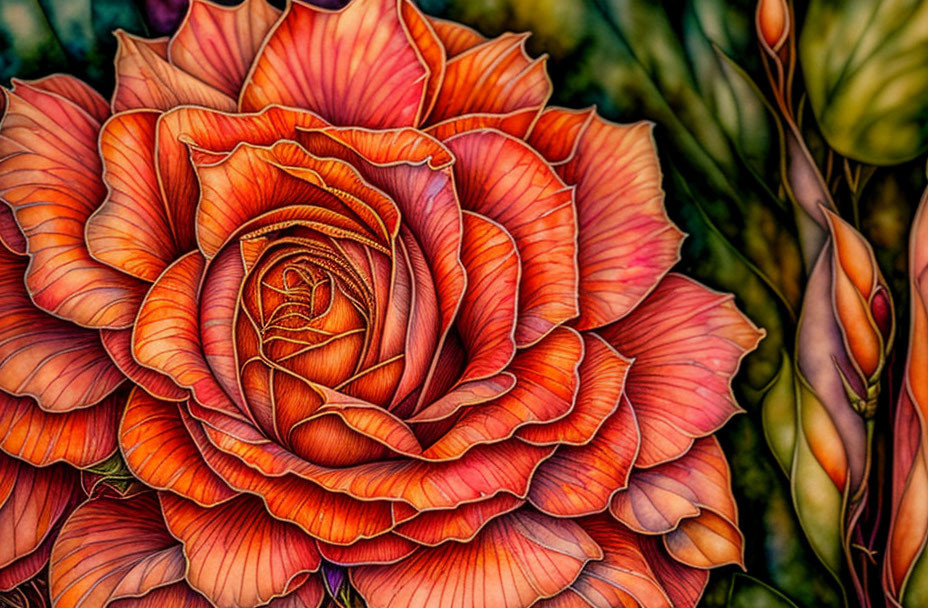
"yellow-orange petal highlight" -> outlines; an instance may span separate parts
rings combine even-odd
[[[760,0],[757,12],[757,22],[758,30],[764,41],[769,47],[774,48],[781,39],[787,26],[789,10],[785,0]]]

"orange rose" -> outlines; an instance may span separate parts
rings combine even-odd
[[[292,2],[283,13],[258,0],[229,9],[198,0],[171,40],[142,40],[121,33],[112,115],[78,82],[52,92],[21,82],[10,92],[0,137],[17,145],[0,164],[0,186],[28,243],[26,282],[36,305],[78,325],[98,330],[113,361],[135,384],[119,428],[119,444],[128,468],[154,492],[88,501],[65,523],[51,556],[51,595],[54,606],[318,606],[329,587],[348,579],[370,607],[694,606],[712,566],[741,562],[742,544],[725,458],[712,434],[738,410],[728,384],[741,359],[763,336],[726,297],[667,270],[677,261],[681,234],[665,216],[660,171],[649,124],[615,125],[587,112],[544,107],[552,89],[543,62],[526,56],[523,36],[507,34],[489,41],[461,26],[424,17],[409,0],[356,0],[338,12]]]

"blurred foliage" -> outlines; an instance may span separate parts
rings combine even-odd
[[[800,41],[800,53],[811,104],[827,141],[837,152],[856,160],[876,165],[890,165],[910,160],[928,149],[928,28],[928,2],[921,0],[811,0]]]

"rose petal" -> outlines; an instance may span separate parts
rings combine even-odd
[[[44,466],[63,461],[82,468],[101,462],[113,454],[116,448],[116,428],[125,397],[121,392],[108,397],[93,407],[60,413],[49,413],[41,410],[31,398],[15,398],[0,391],[0,448],[8,454],[37,466]]]
[[[167,269],[152,287],[141,306],[133,335],[133,354],[140,364],[168,375],[181,386],[191,389],[199,403],[233,418],[247,420],[218,383],[205,360],[199,341],[198,295],[206,260],[195,250],[180,258]]]
[[[0,244],[13,253],[21,255],[25,255],[27,250],[25,237],[17,224],[12,210],[8,205],[0,201]],[[0,103],[0,111],[2,111],[2,103]]]
[[[6,539],[0,545],[0,568],[8,566],[37,550],[58,522],[74,504],[80,490],[79,480],[74,471],[65,465],[55,465],[43,468],[36,468],[0,453],[0,478],[3,482],[0,486],[0,538]]]
[[[64,412],[98,403],[125,380],[110,360],[102,346],[98,332],[80,328],[63,320],[55,318],[36,308],[26,292],[23,280],[28,260],[0,249],[0,389],[18,396],[30,396],[37,400],[40,407],[52,412]]]
[[[452,117],[427,127],[424,131],[439,140],[444,141],[458,134],[483,129],[494,129],[518,138],[524,137],[538,116],[538,108],[528,108],[530,109],[517,110],[504,114],[470,114]]]
[[[454,509],[429,511],[418,513],[411,508],[398,505],[395,509],[398,519],[407,512],[412,519],[397,526],[393,532],[423,545],[434,546],[450,540],[465,542],[472,540],[484,526],[495,518],[518,508],[524,504],[523,500],[508,494],[499,494],[487,500],[466,504]]]
[[[631,361],[621,355],[600,337],[593,333],[583,333],[582,337],[584,342],[584,357],[579,370],[580,382],[575,405],[568,415],[549,424],[525,426],[517,430],[517,436],[527,442],[534,444],[556,444],[583,445],[590,441],[603,424],[618,408]]]
[[[132,354],[132,336],[133,330],[131,328],[122,330],[100,330],[100,337],[103,345],[116,367],[134,383],[142,387],[150,394],[162,400],[175,401],[185,400],[189,395],[188,391],[181,388],[169,377],[153,370],[140,366],[135,360]]]
[[[551,93],[552,86],[545,67],[546,58],[532,60],[525,51],[526,34],[504,34],[498,38],[482,43],[459,54],[448,61],[443,82],[434,108],[429,118],[429,123],[434,124],[451,117],[477,113],[503,114],[521,109],[532,108],[539,109],[543,107]]]
[[[89,114],[99,123],[105,122],[110,115],[110,106],[95,90],[83,81],[66,74],[54,74],[35,80],[29,81],[29,86],[58,95],[72,102]]]
[[[675,529],[682,519],[697,516],[706,508],[733,521],[737,520],[736,507],[731,493],[730,474],[724,454],[714,436],[695,441],[689,452],[677,460],[648,469],[635,471],[630,478],[628,487],[613,498],[610,510],[615,517],[635,531],[646,534],[665,533]]]
[[[192,0],[183,21],[178,28],[168,47],[168,56],[171,63],[181,69],[232,98],[237,98],[241,87],[253,61],[267,34],[279,16],[280,11],[264,0],[247,0],[236,6],[229,7],[202,0]]]
[[[133,474],[149,486],[161,490],[170,490],[203,506],[211,506],[232,498],[237,495],[207,465],[185,427],[178,411],[178,404],[158,400],[136,388],[131,392],[119,429],[119,441],[126,464]]]
[[[581,140],[591,122],[597,117],[594,109],[577,110],[549,107],[540,114],[527,140],[530,145],[539,152],[551,163],[555,165],[561,164],[573,158],[579,148]]]
[[[510,232],[517,245],[522,262],[522,272],[519,295],[519,319],[516,331],[516,342],[521,347],[537,341],[558,325],[577,315],[576,220],[572,190],[566,186],[542,158],[525,144],[502,133],[487,131],[458,135],[445,142],[457,159],[453,166],[462,208],[482,214],[497,222]]]
[[[468,353],[468,365],[460,380],[462,382],[487,378],[503,370],[515,353],[514,329],[516,324],[517,300],[520,272],[520,261],[515,242],[501,226],[482,216],[468,212],[463,215],[464,226],[461,255],[461,260],[467,272],[468,282],[457,321],[457,327],[463,344]]]
[[[576,140],[576,153],[556,169],[567,184],[575,184],[579,231],[578,262],[580,273],[580,318],[575,322],[577,328],[583,330],[604,326],[626,315],[654,288],[661,278],[679,259],[679,250],[683,235],[667,217],[663,203],[662,176],[649,122],[641,122],[630,125],[614,125],[594,115]],[[532,133],[547,133],[553,142],[535,140],[534,145],[549,159],[563,156],[565,143],[570,142],[574,125],[568,123],[573,116],[559,118],[560,110],[548,110]],[[551,134],[555,126],[566,130]]]
[[[0,195],[12,208],[27,241],[31,261],[25,282],[38,307],[88,327],[126,327],[131,323],[144,291],[144,284],[91,258],[84,241],[85,222],[105,197],[105,187],[100,179],[101,167],[97,144],[100,123],[75,102],[27,83],[16,81],[13,91],[6,92],[7,106],[0,127]]]
[[[621,353],[635,359],[626,381],[626,393],[635,411],[641,431],[641,449],[636,465],[646,467],[673,460],[683,454],[695,438],[711,434],[739,410],[731,392],[730,381],[746,353],[754,349],[764,334],[738,311],[731,296],[718,293],[680,275],[670,274],[630,315],[598,332]]]
[[[617,411],[605,422],[591,441],[584,446],[561,446],[553,457],[541,464],[534,477],[528,497],[529,501],[541,511],[555,516],[574,517],[601,512],[608,506],[610,498],[619,490],[625,487],[638,450],[639,435],[634,413],[626,398]]]
[[[339,11],[328,11],[298,2],[288,4],[285,14],[272,30],[251,69],[240,98],[240,110],[252,111],[274,104],[307,108],[319,114],[333,124],[380,128],[414,125],[421,111],[426,93],[429,71],[405,27],[397,0],[373,0],[365,2],[352,2]]]
[[[179,242],[186,251],[196,246],[194,231],[199,192],[197,178],[191,163],[189,144],[199,149],[222,153],[231,152],[238,144],[245,142],[255,145],[270,145],[279,139],[291,137],[297,124],[305,126],[321,126],[327,124],[311,113],[294,109],[271,107],[255,114],[231,114],[203,108],[187,106],[173,109],[162,116],[158,124],[158,174],[164,189],[166,204]]]
[[[30,553],[6,566],[0,568],[0,592],[8,592],[28,581],[40,573],[47,565],[56,536],[54,529],[37,548]],[[62,522],[58,521],[59,527]]]
[[[672,557],[684,564],[697,568],[710,568],[730,564],[743,565],[743,537],[736,525],[727,519],[709,510],[705,510],[698,517],[681,521],[678,528],[663,537],[665,546]]]
[[[103,125],[100,137],[100,149],[104,165],[103,179],[109,191],[105,200],[87,221],[85,234],[89,250],[95,258],[140,279],[153,282],[167,266],[183,252],[175,241],[163,198],[155,164],[156,125],[160,113],[153,110],[140,110],[122,113],[113,117]]]
[[[84,503],[72,515],[61,530],[52,552],[49,579],[49,591],[53,605],[92,608],[103,606],[116,599],[140,596],[156,588],[183,580],[185,565],[182,547],[166,530],[158,504],[153,494],[145,493],[127,499],[97,498]]]
[[[246,466],[250,457],[257,453],[270,457],[282,451],[278,446],[261,446],[237,443],[229,436],[225,436],[227,441],[218,445],[226,451],[221,451],[211,442],[221,437],[214,432],[212,439],[208,438],[201,427],[188,416],[182,416],[187,428],[210,467],[235,489],[260,496],[269,512],[275,516],[292,522],[316,538],[335,544],[349,544],[363,538],[372,538],[393,528],[392,506],[385,502],[362,502],[345,495],[328,492],[315,484],[278,468],[273,477],[267,477],[251,466]],[[237,453],[233,457],[226,452]]]
[[[633,608],[644,606],[651,608],[672,608],[677,605],[672,602],[641,548],[640,537],[603,515],[580,520],[580,524],[602,549],[604,556],[602,560],[587,564],[578,578],[570,587],[555,598],[538,604],[538,608],[597,608],[603,606],[619,606]]]
[[[468,408],[448,432],[425,451],[424,455],[430,458],[443,459],[456,458],[476,445],[502,440],[510,436],[522,425],[550,422],[565,417],[574,406],[579,380],[578,370],[584,354],[583,340],[579,334],[565,328],[558,328],[533,346],[518,353],[508,369],[516,378],[516,385],[512,390],[492,402]]]
[[[171,533],[183,543],[188,566],[186,578],[193,588],[201,592],[218,608],[234,608],[240,606],[256,606],[287,593],[298,574],[317,570],[321,562],[313,540],[293,525],[273,519],[264,509],[260,500],[253,497],[241,497],[211,508],[203,508],[188,500],[163,492],[159,496],[166,525]]]
[[[118,29],[115,33],[118,43],[116,58],[116,84],[112,102],[113,109],[117,112],[132,109],[168,110],[179,105],[197,105],[231,112],[236,110],[236,102],[234,98],[174,65],[159,52],[164,48],[147,41]]]
[[[418,548],[416,544],[399,536],[389,533],[372,539],[361,540],[351,545],[344,546],[318,542],[319,551],[323,558],[332,563],[348,566],[395,563],[410,555]]]
[[[519,607],[532,605],[538,599],[555,595],[572,582],[588,561],[602,558],[602,550],[574,521],[553,519],[527,511],[518,511],[495,520],[486,526],[472,542],[466,544],[448,543],[439,547],[423,549],[395,565],[365,566],[351,570],[351,580],[371,608],[460,608]]]
[[[432,17],[427,17],[446,50],[447,57],[450,58],[484,42],[486,38],[471,28],[456,22],[449,21]]]
[[[157,588],[139,598],[126,598],[109,603],[107,608],[211,608],[210,603],[202,596],[193,590],[185,581]]]

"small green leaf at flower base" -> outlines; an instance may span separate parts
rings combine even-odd
[[[738,573],[733,575],[729,597],[728,608],[796,608],[796,604],[779,591],[767,584],[751,576]]]

